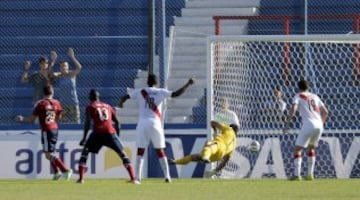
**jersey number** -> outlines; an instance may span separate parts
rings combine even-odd
[[[153,97],[149,97],[145,104],[145,108],[149,108],[153,110],[154,109],[156,108],[156,104],[153,102],[155,102]]]
[[[308,106],[310,111],[313,112],[316,110],[316,106],[317,107],[314,99],[309,99],[308,102]]]
[[[103,121],[105,121],[109,119],[109,114],[108,109],[104,108],[97,108],[97,112],[100,120]]]
[[[55,119],[56,115],[54,111],[46,111],[45,123],[48,124],[55,122]]]

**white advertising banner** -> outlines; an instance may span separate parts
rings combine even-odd
[[[42,151],[40,136],[38,130],[33,131],[12,131],[5,135],[1,135],[0,145],[3,151],[0,151],[1,162],[0,169],[0,178],[10,179],[15,178],[19,179],[30,178],[51,178],[49,161],[45,157]],[[86,178],[127,178],[128,174],[125,168],[124,168],[121,160],[114,151],[106,147],[103,147],[98,154],[89,154],[87,165]],[[78,164],[81,155],[82,147],[78,145],[82,135],[82,130],[76,130],[72,131],[61,131],[57,145],[56,155],[62,159],[67,167],[69,167],[74,170],[74,176],[77,176]],[[131,162],[135,164],[136,154],[136,149],[134,131],[123,131],[121,135],[121,140],[125,148],[127,155],[131,158]]]

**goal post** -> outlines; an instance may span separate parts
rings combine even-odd
[[[285,116],[290,107],[292,99],[297,91],[297,82],[303,78],[310,82],[310,90],[318,94],[326,104],[330,112],[328,120],[325,125],[324,137],[319,144],[316,167],[316,177],[341,177],[339,167],[344,167],[344,163],[332,167],[324,166],[340,158],[330,158],[333,144],[326,143],[333,139],[339,140],[339,145],[335,145],[344,155],[352,155],[353,168],[358,164],[357,156],[360,150],[350,148],[357,142],[357,138],[360,133],[358,124],[360,113],[360,91],[358,83],[360,35],[248,35],[246,36],[212,36],[207,38],[207,126],[208,138],[212,137],[210,121],[214,119],[216,114],[224,110],[222,103],[225,98],[228,103],[228,109],[233,111],[238,115],[240,127],[237,148],[231,161],[218,176],[223,177],[236,177],[240,178],[249,177],[259,178],[264,177],[273,177],[284,178],[292,174],[292,152],[297,132],[301,125],[300,116],[296,116],[291,125],[291,129],[287,135],[282,134]],[[255,140],[259,141],[262,149],[258,152],[251,152],[245,147]],[[249,171],[238,170],[242,167]],[[281,97],[282,101],[275,97]],[[246,167],[242,166],[244,161]],[[259,166],[262,162],[263,168]]]

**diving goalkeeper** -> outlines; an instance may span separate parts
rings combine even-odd
[[[236,146],[236,134],[238,130],[238,125],[232,124],[228,125],[222,124],[216,121],[211,121],[211,126],[215,132],[219,131],[219,133],[211,140],[207,142],[200,153],[188,155],[180,159],[174,160],[169,159],[169,163],[172,164],[185,165],[193,161],[196,162],[210,163],[211,162],[221,161],[215,169],[211,171],[206,172],[205,176],[210,177],[214,175],[226,166],[227,163],[230,159],[231,155],[234,150]]]

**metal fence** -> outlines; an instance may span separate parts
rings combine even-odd
[[[30,115],[32,110],[35,85],[30,82],[25,83],[21,79],[25,70],[24,65],[25,61],[29,61],[32,65],[28,70],[29,77],[41,70],[41,65],[38,61],[41,56],[45,56],[49,61],[50,66],[52,50],[58,54],[54,67],[55,72],[61,72],[60,61],[68,61],[70,70],[75,70],[76,65],[68,54],[68,49],[73,48],[77,60],[81,63],[82,69],[76,77],[76,90],[79,102],[81,120],[83,117],[84,109],[88,102],[88,91],[92,88],[96,88],[100,91],[103,100],[115,106],[119,98],[127,92],[127,88],[134,88],[134,81],[139,71],[148,71],[149,61],[149,18],[150,14],[149,5],[152,1],[136,0],[94,0],[90,1],[80,0],[49,0],[45,1],[37,0],[26,1],[22,0],[2,0],[0,4],[0,75],[3,83],[0,87],[0,125],[14,124],[13,117],[17,114]],[[154,25],[160,29],[155,29],[155,56],[159,55],[162,63],[164,59],[161,52],[165,35],[161,35],[161,25],[169,26],[173,23],[173,15],[180,15],[180,11],[184,4],[185,0],[177,0],[165,5],[163,0],[154,0],[155,20]],[[72,98],[72,92],[61,79],[50,80],[55,86],[55,98],[69,98],[62,101],[67,101]],[[80,123],[76,120],[67,120],[63,123]],[[68,95],[61,95],[61,90],[68,90]]]

